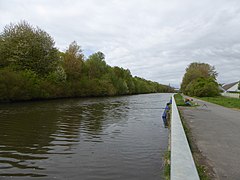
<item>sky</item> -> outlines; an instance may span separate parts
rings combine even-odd
[[[17,23],[24,19],[33,26],[37,26],[44,30],[54,38],[56,47],[61,51],[65,51],[71,42],[76,41],[82,48],[86,57],[91,54],[100,51],[105,54],[107,63],[112,66],[118,66],[129,69],[133,76],[137,76],[164,84],[179,87],[186,68],[191,62],[201,62],[208,63],[216,68],[218,75],[217,79],[219,83],[230,83],[240,80],[240,0],[234,0],[136,0],[26,0],[0,0],[0,32],[2,32],[4,27],[11,23]]]

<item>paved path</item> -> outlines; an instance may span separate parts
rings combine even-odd
[[[240,180],[240,111],[234,110],[210,103],[204,101],[193,99],[201,106],[195,107],[181,107],[184,118],[187,122],[191,130],[193,136],[199,149],[213,167],[216,172],[217,179],[224,180],[228,179],[231,180]]]

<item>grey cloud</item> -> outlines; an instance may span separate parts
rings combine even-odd
[[[0,1],[0,27],[2,29],[7,24],[25,19],[31,24],[36,25],[45,30],[54,37],[57,47],[62,50],[66,49],[69,43],[75,40],[88,52],[103,51],[106,56],[107,63],[130,69],[133,75],[139,76],[162,83],[168,84],[170,83],[179,86],[186,67],[190,63],[194,61],[199,61],[209,63],[215,66],[219,73],[218,82],[233,82],[240,79],[239,71],[240,67],[240,23],[240,1],[234,0],[203,0],[199,1],[185,0],[172,0],[168,1],[162,0],[125,0],[121,1],[117,0],[100,1],[96,0],[64,1],[55,0],[49,1],[45,0],[39,1],[32,0],[22,1],[8,0],[10,1]]]

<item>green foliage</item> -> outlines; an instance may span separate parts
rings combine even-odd
[[[44,31],[38,28],[31,27],[27,22],[23,21],[17,24],[11,24],[5,27],[3,32],[0,36],[0,67],[7,67],[11,66],[13,68],[17,70],[30,70],[35,72],[38,74],[43,76],[55,70],[56,65],[58,62],[59,58],[57,49],[54,46],[54,42],[52,38]]]
[[[219,90],[218,85],[214,79],[210,78],[198,78],[189,83],[187,87],[186,88],[185,93],[188,95],[202,97],[210,97],[219,95]]]
[[[127,81],[126,82],[128,89],[128,93],[130,94],[134,94],[135,92],[135,86],[133,78],[129,78],[125,80]]]
[[[238,90],[240,90],[240,80],[238,83]]]
[[[128,70],[121,68],[115,66],[115,67],[112,68],[111,79],[114,86],[117,90],[117,94],[123,95],[124,94],[133,94],[135,91],[135,86],[133,80],[133,78],[129,70],[127,69]]]
[[[30,70],[16,71],[13,70],[8,68],[3,68],[5,69],[0,69],[0,101],[16,101],[20,100],[41,99],[61,97],[65,97],[64,89],[64,85],[63,81],[61,84],[56,84],[56,78],[54,78],[54,80],[50,78],[51,74],[46,78],[43,79],[39,77],[36,73]]]
[[[81,49],[79,45],[78,46],[75,41],[70,44],[68,49],[63,55],[63,67],[64,69],[68,80],[72,80],[79,79],[81,76],[82,71],[83,67],[83,64],[84,56]]]
[[[119,67],[112,67],[108,65],[105,60],[105,56],[102,52],[98,52],[91,55],[85,60],[80,46],[75,41],[71,43],[65,52],[60,52],[55,48],[53,39],[44,31],[38,28],[35,28],[23,21],[18,24],[11,24],[5,27],[3,32],[0,36],[0,101],[13,101],[37,99],[44,99],[66,97],[108,96],[145,93],[164,92],[174,92],[171,87],[137,77],[132,77],[131,73],[128,69],[124,69]]]
[[[126,94],[130,93],[129,92],[127,84],[125,80],[121,78],[120,77],[117,81],[117,82],[114,83],[117,90],[117,93],[121,95]]]
[[[105,61],[105,57],[103,53],[102,52],[98,52],[96,53],[95,53],[89,56],[89,57],[85,63],[88,73],[89,78],[99,78],[106,73],[107,73],[108,67]]]
[[[0,71],[0,100],[3,101],[8,101],[13,99],[17,99],[20,97],[23,99],[28,99],[27,94],[25,87],[25,80],[18,76],[18,74],[12,71],[9,71],[5,69],[4,69]]]
[[[210,66],[209,64],[201,63],[191,63],[186,70],[186,74],[185,72],[182,82],[181,87],[182,92],[188,95],[193,96],[201,96],[199,97],[206,96],[215,96],[219,94],[219,90],[218,85],[216,81],[217,72],[216,72],[214,67]]]
[[[63,68],[63,67],[60,66],[56,68],[56,70],[48,74],[48,76],[46,76],[46,79],[51,82],[56,84],[60,84],[65,82],[67,78],[67,76]]]

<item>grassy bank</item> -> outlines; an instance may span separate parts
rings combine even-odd
[[[183,96],[179,93],[174,95],[177,106],[186,106],[193,107],[198,105],[194,104],[192,101],[188,102],[192,105],[191,106],[187,105],[184,100]]]
[[[184,99],[180,93],[176,94],[174,96],[177,106],[185,106],[185,104]]]
[[[171,152],[169,149],[168,152],[167,150],[164,156],[164,172],[165,180],[170,180],[170,166]]]
[[[231,108],[235,108],[240,109],[240,99],[234,98],[225,97],[221,96],[216,96],[218,97],[205,97],[199,98],[199,99],[207,101],[213,103],[226,107]]]
[[[179,110],[180,117],[182,122],[185,133],[191,150],[195,163],[199,176],[201,180],[210,180],[212,176],[212,171],[211,167],[207,164],[206,159],[201,153],[196,144],[192,135],[191,130],[186,121],[185,119],[184,121],[184,117],[182,114],[181,109],[178,108]],[[184,99],[181,94],[177,94],[175,95],[174,95],[176,102],[177,106],[185,106]],[[191,107],[190,105],[189,107]]]

